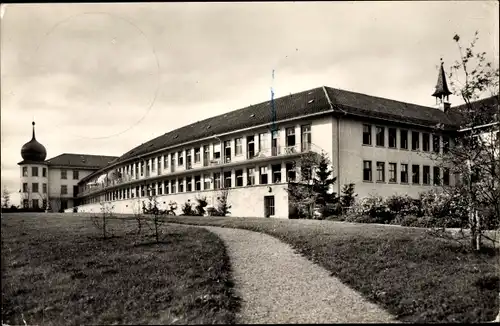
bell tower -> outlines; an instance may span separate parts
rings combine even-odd
[[[450,107],[449,96],[452,94],[448,87],[447,83],[446,76],[443,65],[444,65],[442,58],[440,59],[441,63],[438,75],[438,78],[434,93],[432,94],[436,99],[436,108],[441,110],[445,112],[445,114]]]

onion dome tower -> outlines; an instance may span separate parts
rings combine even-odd
[[[453,94],[449,89],[447,83],[446,76],[443,65],[444,65],[442,58],[441,63],[438,75],[438,78],[434,93],[431,95],[436,98],[436,106],[441,110],[446,112],[450,108],[449,95]]]
[[[47,153],[45,147],[36,140],[35,133],[35,123],[33,120],[32,125],[33,125],[32,138],[29,142],[23,145],[21,149],[21,154],[22,158],[26,161],[37,162],[41,162],[45,161]]]
[[[48,167],[45,161],[47,154],[45,147],[36,140],[35,133],[35,122],[32,122],[33,127],[32,138],[29,142],[23,145],[21,149],[21,154],[23,161],[17,164],[20,166],[20,186],[21,206],[27,209],[45,210],[49,207],[48,186]]]

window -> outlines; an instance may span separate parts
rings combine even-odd
[[[231,144],[230,140],[226,140],[228,141],[224,141],[224,161],[226,162],[230,162],[231,160]]]
[[[235,141],[235,155],[242,155],[243,151],[242,153],[242,138],[236,138]]]
[[[445,154],[449,152],[450,144],[450,138],[446,136],[443,136],[443,153],[445,153]]]
[[[196,191],[200,191],[201,189],[201,176],[196,176],[194,177],[195,181],[195,189]]]
[[[169,180],[165,180],[164,183],[164,191],[165,195],[169,194],[170,182]]]
[[[204,145],[203,148],[203,166],[208,166],[209,162],[209,156],[210,150],[208,145]]]
[[[295,128],[296,127],[285,128],[286,134],[286,147],[292,147],[296,145]]]
[[[408,149],[408,130],[400,129],[400,149]]]
[[[243,170],[236,170],[235,172],[236,182],[236,186],[238,187],[242,187],[243,185]]]
[[[150,161],[149,158],[146,162],[146,168],[145,173],[146,171],[146,176],[147,178],[150,174]]]
[[[220,189],[221,187],[221,173],[217,172],[215,172],[214,175],[214,189]]]
[[[186,149],[186,167],[187,169],[191,169],[192,167],[192,149],[188,149],[187,151]]]
[[[194,162],[197,163],[199,163],[201,160],[201,148],[199,147],[197,148],[195,148]]]
[[[35,208],[39,208],[38,199],[33,199],[32,202],[32,207]]]
[[[400,181],[402,183],[408,183],[408,164],[401,164]]]
[[[79,171],[75,170],[73,170],[73,180],[78,180],[79,178]]]
[[[295,182],[296,180],[296,173],[294,163],[290,162],[286,164],[287,180],[285,181],[290,182]]]
[[[419,144],[419,132],[412,131],[412,150],[419,150],[420,145]]]
[[[170,168],[171,166],[171,172],[175,172],[175,167],[176,163],[175,165],[176,162],[175,153],[172,153],[171,156],[171,163]]]
[[[44,183],[42,185],[42,191],[43,193],[47,193],[47,185],[48,184]]]
[[[157,156],[158,175],[159,174],[161,174],[161,167],[162,159],[160,155],[158,158]]]
[[[216,161],[217,160],[221,158],[221,144],[219,143],[217,143],[213,145],[213,157]]]
[[[385,163],[383,162],[378,162],[376,163],[377,169],[377,182],[384,182],[385,180]]]
[[[272,169],[273,183],[280,183],[281,181],[281,164],[275,164],[271,167]]]
[[[433,152],[438,153],[440,152],[440,136],[438,135],[433,135]]]
[[[177,184],[176,180],[171,180],[171,192],[172,194],[177,193]]]
[[[445,185],[449,185],[450,179],[450,169],[448,168],[444,168],[443,175],[443,184]]]
[[[389,163],[389,182],[397,182],[397,164],[395,163]]]
[[[61,179],[67,179],[67,171],[65,170],[61,170]]]
[[[61,195],[66,195],[68,192],[67,185],[61,185]]]
[[[38,167],[32,167],[32,176],[34,177],[38,177]]]
[[[184,178],[180,178],[179,180],[178,178],[178,192],[180,193],[184,192]]]
[[[259,183],[262,184],[268,184],[268,177],[267,166],[264,166],[260,167],[260,178]]]
[[[388,147],[391,148],[396,148],[397,146],[397,129],[395,128],[389,128],[388,131],[388,140],[389,142]]]
[[[423,169],[423,184],[425,185],[429,185],[430,183],[430,166],[425,166],[424,164]]]
[[[23,177],[28,177],[28,167],[22,167],[22,173]]]
[[[412,184],[420,184],[420,166],[418,165],[412,165]]]
[[[372,125],[367,124],[363,124],[363,145],[371,145],[372,143],[371,126]]]
[[[183,159],[184,158],[183,153],[184,152],[180,151],[177,153],[178,161],[178,166],[182,166],[184,164]]]
[[[155,169],[156,164],[156,160],[157,159],[153,158],[151,160],[151,172],[155,172],[156,168]]]
[[[255,168],[252,167],[247,169],[247,184],[248,186],[255,185]]]
[[[210,180],[210,176],[208,174],[204,174],[206,175],[203,175],[204,183],[204,190],[209,190],[210,188],[211,183]]]
[[[267,133],[260,133],[259,136],[259,151],[262,151],[268,149],[267,142]]]
[[[23,207],[25,208],[29,208],[29,200],[28,199],[24,199],[23,202]]]
[[[37,183],[32,183],[32,193],[38,193],[39,191],[39,184]]]
[[[142,184],[140,187],[140,189],[141,197],[145,197],[145,188]]]
[[[135,177],[137,178],[139,175],[139,165],[137,162],[135,165]]]
[[[23,193],[27,193],[28,191],[28,183],[23,183]]]
[[[430,151],[430,137],[429,133],[422,133],[422,143],[423,151]]]
[[[225,188],[229,188],[232,187],[232,184],[231,171],[226,171],[228,172],[224,172],[224,186]]]
[[[144,175],[144,171],[145,163],[144,161],[141,161],[140,166],[140,175],[142,176]]]
[[[163,158],[163,165],[165,170],[168,169],[169,164],[168,155],[169,154],[165,154]]]
[[[279,154],[278,143],[278,133],[277,131],[273,131],[272,133],[271,148],[271,155],[274,156],[278,155]]]
[[[192,190],[192,177],[186,177],[186,185],[187,183],[186,190],[187,192],[191,192]]]
[[[370,161],[363,161],[363,180],[366,181],[372,181],[372,162]]]
[[[441,177],[440,172],[441,172],[440,168],[435,166],[434,168],[433,166],[433,184],[436,185],[440,185],[441,181]]]
[[[302,143],[302,150],[305,151],[310,150],[312,141],[311,132],[311,125],[303,125],[302,127],[301,125]]]
[[[382,146],[382,148],[385,144],[384,140],[385,136],[384,127],[377,126],[376,129],[376,146]]]
[[[42,176],[45,177],[47,176],[47,169],[46,168],[42,168]]]

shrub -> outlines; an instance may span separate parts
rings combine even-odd
[[[345,217],[345,221],[347,222],[360,223],[380,223],[377,219],[371,216],[362,214],[350,214]]]
[[[356,216],[367,216],[373,221],[372,223],[388,223],[395,218],[395,215],[392,213],[382,197],[378,195],[370,195],[370,196],[363,198],[357,203],[352,207],[352,213]],[[364,223],[371,223],[368,222],[362,222]]]
[[[194,215],[195,212],[194,211],[192,207],[192,205],[189,199],[188,199],[186,203],[182,206],[182,209],[183,215],[189,216]]]
[[[197,204],[195,208],[196,208],[196,214],[194,215],[203,216],[205,215],[205,208],[208,204],[206,197],[198,197],[196,198]]]
[[[410,227],[421,227],[425,228],[427,227],[431,227],[434,222],[432,218],[423,216],[424,217],[418,217],[414,215],[406,215],[408,216],[401,217],[400,225]]]
[[[357,196],[354,191],[354,186],[356,186],[352,183],[343,186],[341,191],[340,202],[341,207],[345,209],[353,206],[355,202],[355,199]]]
[[[432,217],[435,221],[436,226],[443,227],[457,227],[466,226],[468,219],[468,210],[467,197],[456,190],[452,192],[444,192],[433,189],[431,190],[420,194],[422,205],[422,213],[426,216]]]
[[[393,195],[386,199],[385,203],[394,217],[399,216],[416,215],[416,216],[420,215],[420,200],[411,197],[407,195]]]

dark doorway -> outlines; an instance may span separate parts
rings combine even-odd
[[[275,215],[275,203],[274,196],[265,196],[264,199],[264,208],[265,216],[266,218]]]

